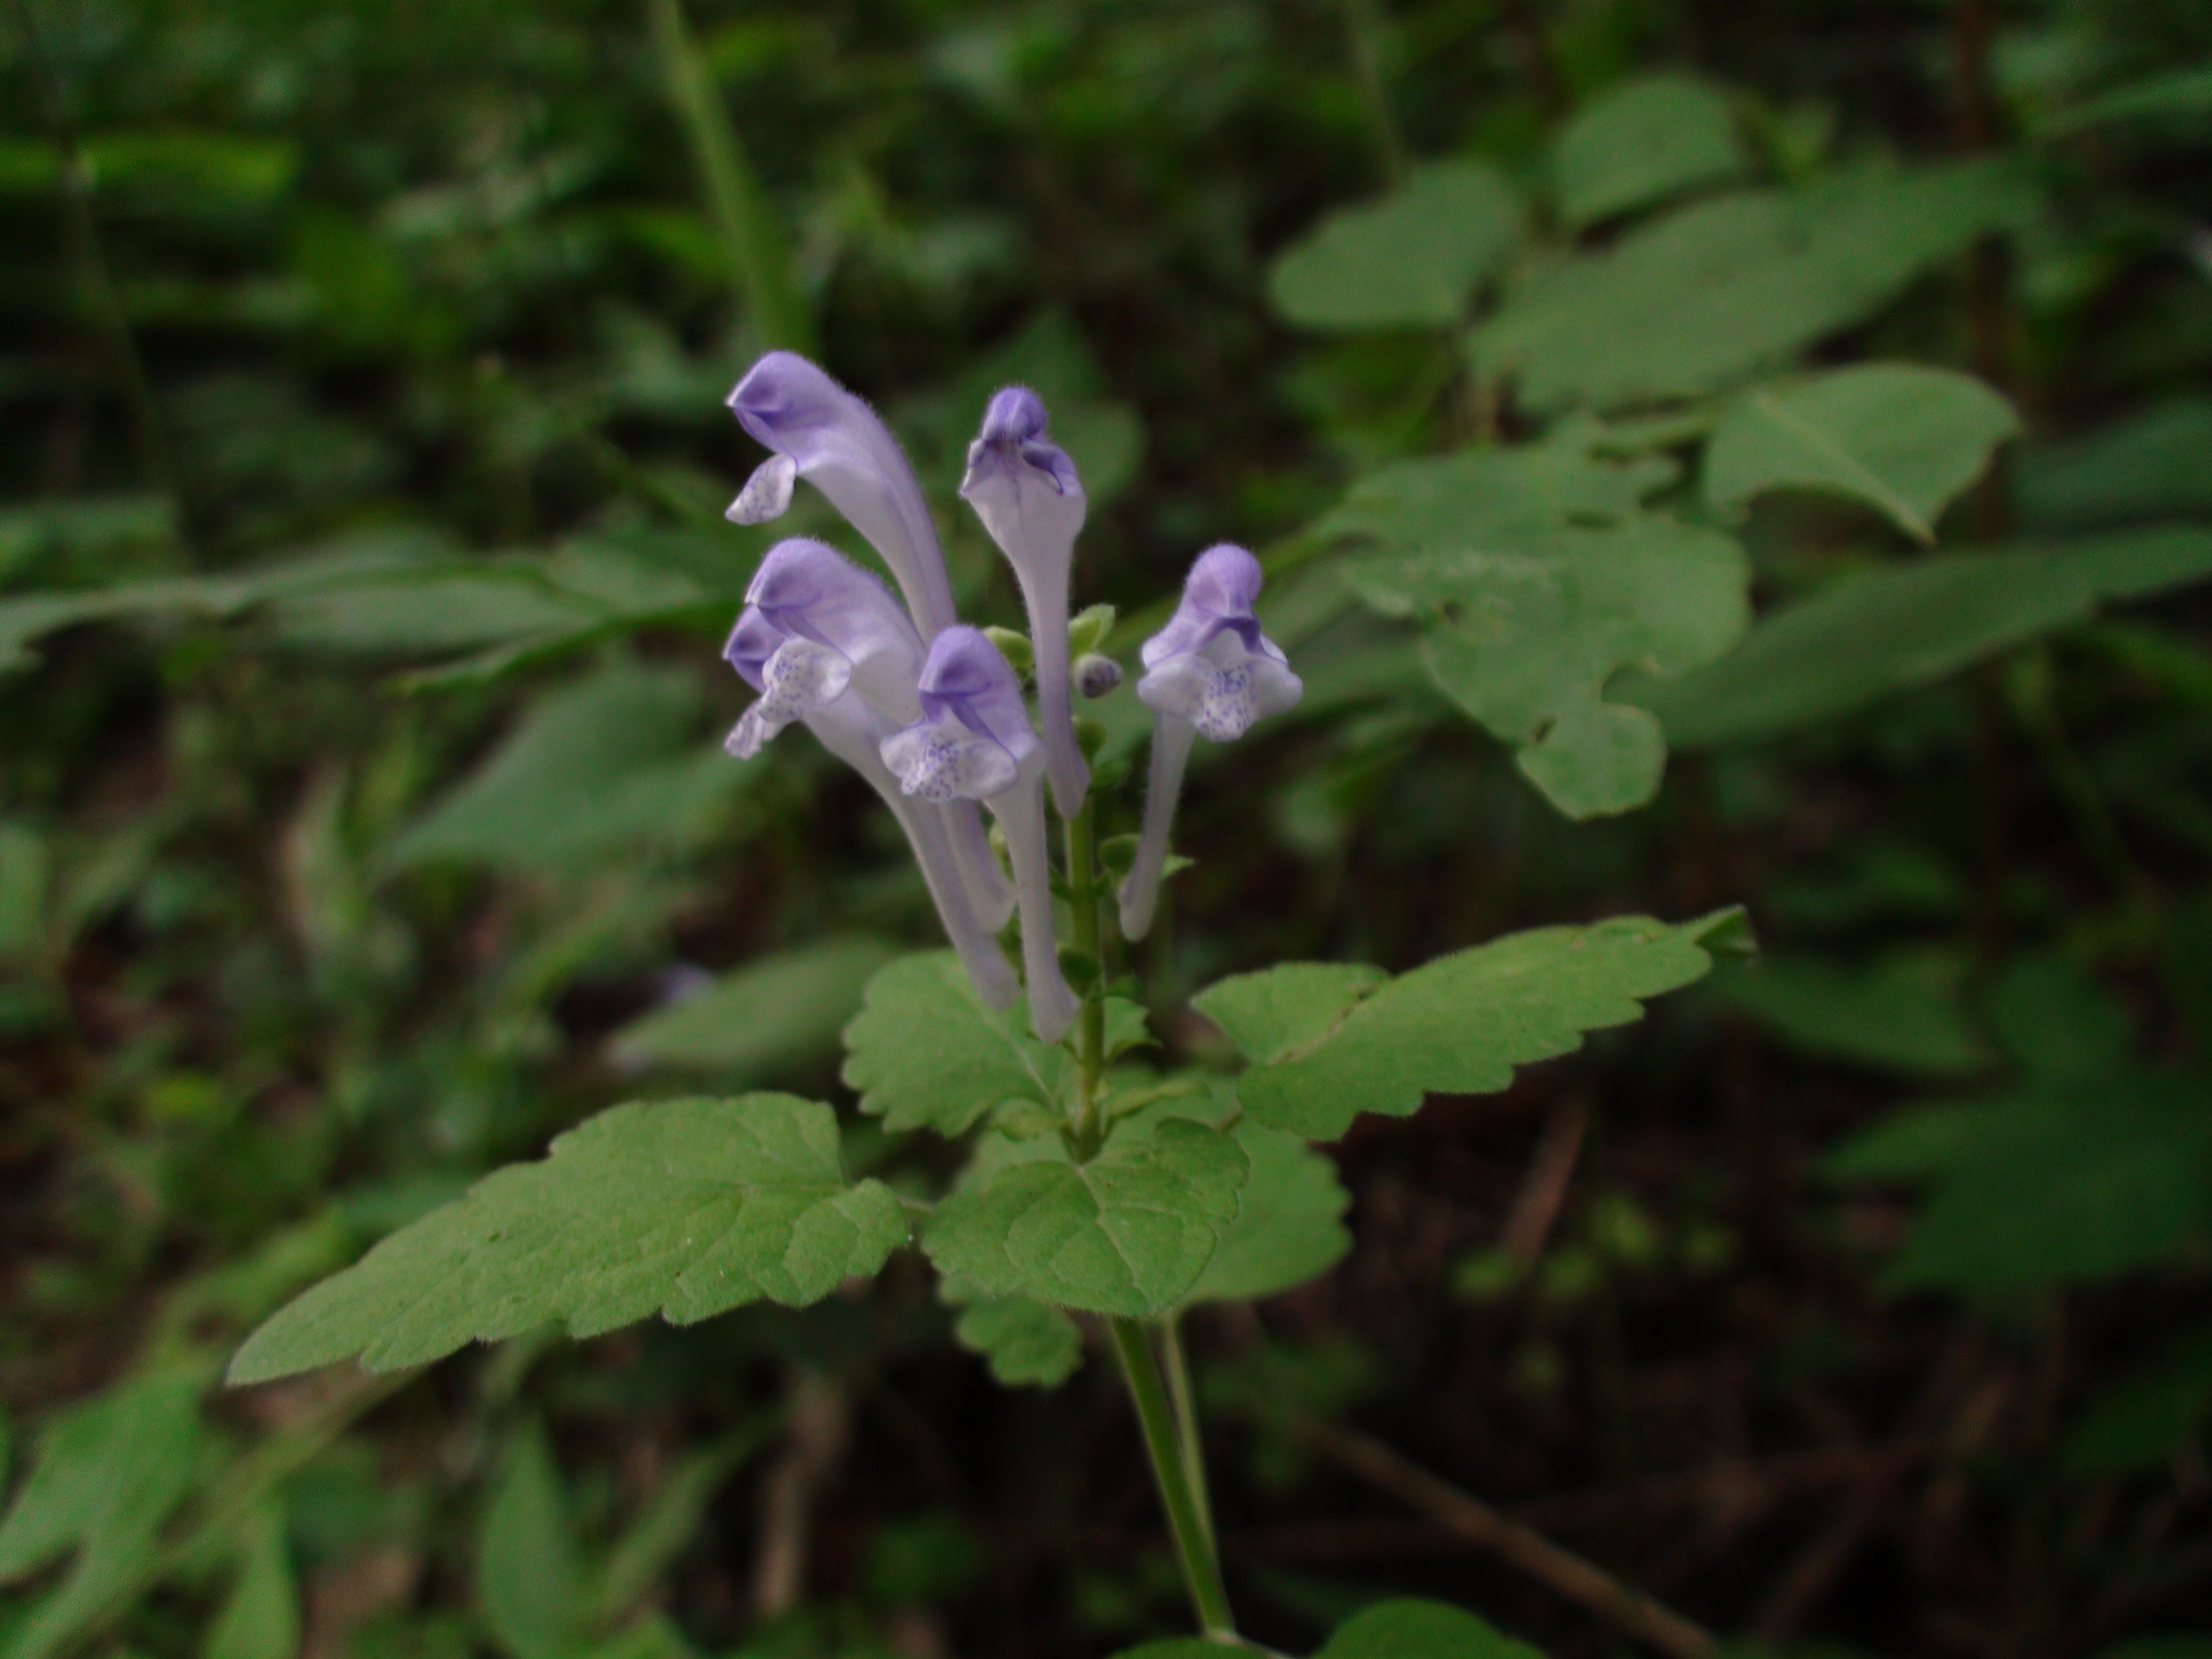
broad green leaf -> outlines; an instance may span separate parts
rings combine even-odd
[[[1742,176],[1751,164],[1724,94],[1706,82],[1680,73],[1659,73],[1636,79],[1610,92],[1578,113],[1557,138],[1553,158],[1553,179],[1562,222],[1577,229],[1626,210],[1656,203],[1700,185]]]
[[[2009,403],[1983,382],[1954,372],[1908,364],[1867,364],[1836,370],[1796,386],[1760,389],[1738,404],[1716,431],[1706,453],[1703,485],[1708,500],[1723,513],[1737,512],[1760,494],[1793,487],[1846,495],[1867,503],[1917,540],[1933,545],[1936,522],[1949,502],[1984,472],[1997,445],[2020,434],[2021,422]]]
[[[1939,1076],[1972,1072],[1990,1066],[1995,1058],[1970,1023],[1960,1001],[1961,963],[1951,957],[1904,952],[1861,969],[1811,956],[1769,955],[1755,963],[1715,975],[1712,994],[1751,1014],[1787,1043],[1810,1053],[1912,1075]]]
[[[1647,498],[1676,481],[1680,468],[1669,456],[1644,455],[1623,461],[1601,452],[1607,429],[1587,419],[1564,422],[1541,441],[1504,447],[1466,449],[1447,455],[1395,462],[1359,478],[1340,504],[1314,524],[1310,533],[1320,538],[1358,541],[1389,554],[1448,551],[1471,546],[1504,546],[1574,526],[1612,526],[1638,520]]]
[[[949,1136],[961,1134],[997,1105],[1023,1100],[1057,1111],[1073,1076],[1073,1062],[1062,1049],[1040,1042],[1030,1034],[1024,1007],[994,1012],[983,1006],[953,952],[909,955],[881,969],[867,985],[863,1008],[846,1029],[844,1081],[860,1093],[860,1109],[882,1116],[887,1129],[902,1132],[926,1127]]]
[[[861,1006],[863,987],[894,955],[892,948],[873,939],[831,939],[756,959],[694,994],[645,1015],[617,1032],[611,1050],[617,1063],[626,1066],[666,1066],[749,1079],[811,1062],[836,1052],[840,1031]]]
[[[494,1642],[511,1659],[555,1659],[572,1648],[580,1632],[581,1579],[566,1495],[541,1428],[532,1419],[511,1433],[484,1511],[477,1555],[477,1601]]]
[[[1291,322],[1318,329],[1450,325],[1462,317],[1477,285],[1497,269],[1518,240],[1522,215],[1514,191],[1502,173],[1485,161],[1452,161],[1429,164],[1415,171],[1400,190],[1379,201],[1336,211],[1279,259],[1270,276],[1270,291],[1278,309]]]
[[[2075,439],[2023,447],[2012,471],[2013,493],[2022,527],[2034,532],[2064,532],[2100,530],[2157,520],[2212,517],[2212,471],[2203,462],[2212,451],[2212,398],[2185,396],[2160,401]]]
[[[0,1585],[20,1580],[66,1555],[75,1557],[58,1583],[27,1607],[14,1624],[0,1632],[0,1653],[7,1659],[46,1659],[112,1611],[117,1598],[132,1594],[155,1563],[163,1525],[189,1491],[204,1437],[198,1407],[206,1378],[198,1366],[142,1375],[58,1414],[39,1438],[34,1463],[0,1525]]]
[[[534,704],[512,734],[480,768],[398,834],[385,857],[393,869],[448,860],[532,871],[569,871],[610,853],[642,844],[674,844],[705,828],[715,807],[745,783],[748,774],[715,745],[694,740],[701,695],[697,676],[688,670],[615,662]]]
[[[1023,1296],[975,1297],[956,1279],[940,1279],[940,1291],[945,1299],[962,1307],[954,1330],[960,1345],[986,1358],[994,1377],[1000,1385],[1056,1388],[1078,1369],[1082,1358],[1082,1333],[1066,1313]]]
[[[1186,1119],[1158,1123],[1150,1135],[1117,1133],[1089,1164],[1074,1164],[1050,1136],[1030,1144],[1042,1155],[1005,1164],[940,1203],[923,1228],[922,1245],[937,1267],[986,1296],[1022,1295],[1048,1305],[1130,1317],[1153,1317],[1176,1305],[1195,1284],[1237,1211],[1248,1167],[1243,1152],[1229,1135]]]
[[[1545,411],[1577,404],[1605,409],[1709,392],[1788,361],[1802,349],[1881,311],[1914,279],[2023,213],[2033,199],[2009,162],[1975,160],[1899,173],[1873,167],[1825,179],[1800,190],[1747,191],[1693,204],[1638,228],[1613,246],[1573,256],[1534,274],[1472,338],[1475,363],[1485,378],[1510,377],[1523,404]]]
[[[1237,1217],[1222,1233],[1214,1255],[1185,1299],[1191,1303],[1256,1299],[1291,1289],[1327,1271],[1349,1250],[1352,1237],[1340,1219],[1351,1200],[1338,1181],[1334,1162],[1291,1134],[1247,1121],[1231,1132],[1250,1165]]]
[[[1506,1088],[1516,1066],[1574,1051],[1586,1031],[1632,1023],[1642,1016],[1641,1001],[1703,978],[1711,966],[1711,950],[1734,948],[1741,936],[1741,913],[1729,910],[1678,926],[1630,915],[1583,927],[1561,927],[1522,933],[1443,957],[1385,982],[1347,975],[1337,983],[1338,1007],[1324,1019],[1311,964],[1295,964],[1221,981],[1194,998],[1192,1006],[1220,1025],[1254,1064],[1238,1079],[1237,1096],[1252,1120],[1315,1140],[1336,1139],[1361,1110],[1409,1116],[1429,1093],[1488,1093]],[[1285,1021],[1267,1012],[1286,1000],[1272,981],[1288,970],[1301,970],[1297,1021]]]
[[[300,1650],[301,1619],[298,1590],[289,1557],[283,1510],[274,1503],[263,1503],[251,1513],[240,1534],[240,1567],[236,1579],[209,1631],[204,1651],[204,1659],[295,1659]]]
[[[1760,620],[1735,651],[1705,668],[1668,680],[1636,679],[1617,693],[1653,711],[1676,746],[1706,747],[1768,738],[1850,713],[1884,695],[1940,679],[1998,651],[2087,618],[2106,602],[2148,595],[2212,575],[2212,532],[2179,528],[2144,532],[2037,550],[1944,556],[1865,571],[1844,579],[1830,590]]]
[[[592,1335],[658,1311],[674,1323],[690,1323],[758,1298],[798,1306],[819,1299],[848,1277],[874,1273],[908,1234],[899,1200],[878,1181],[849,1182],[842,1168],[836,1115],[825,1105],[778,1093],[726,1099],[690,1098],[617,1106],[555,1139],[545,1160],[507,1167],[376,1246],[359,1263],[296,1298],[253,1334],[231,1363],[232,1382],[258,1382],[356,1355],[373,1371],[428,1362],[474,1340],[494,1340],[558,1322],[574,1337]]]
[[[1717,659],[1740,639],[1749,622],[1749,562],[1730,536],[1650,515],[1610,529],[1569,529],[1492,544],[1477,540],[1437,550],[1360,559],[1349,575],[1358,594],[1378,611],[1419,621],[1428,669],[1446,694],[1516,751],[1516,766],[1564,813],[1577,819],[1628,811],[1652,799],[1663,775],[1667,744],[1659,722],[1641,708],[1606,700],[1607,684],[1624,667],[1675,675]]]
[[[1898,1179],[1926,1184],[1929,1197],[1913,1231],[1887,1272],[1889,1284],[1987,1295],[2099,1279],[2147,1266],[2212,1237],[2212,1091],[2200,1075],[2129,1066],[2064,1091],[2034,1090],[1991,1102],[1919,1109],[1896,1115],[1832,1157],[1827,1168],[1838,1177]]]

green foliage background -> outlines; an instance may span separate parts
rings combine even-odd
[[[2212,610],[2211,16],[2182,0],[1036,0],[1036,4],[9,0],[0,72],[0,1659],[1106,1653],[1184,1628],[1138,1449],[1095,1335],[1042,1267],[975,1245],[994,1202],[1097,1218],[1079,1172],[982,1143],[1011,1179],[945,1202],[933,1231],[944,1291],[902,1250],[869,1288],[557,1346],[539,1325],[714,1311],[677,1271],[597,1302],[517,1304],[499,1341],[422,1371],[331,1371],[227,1392],[217,1372],[247,1330],[380,1239],[619,1100],[743,1096],[817,1173],[799,1224],[851,1227],[805,1264],[808,1296],[891,1249],[896,1200],[947,1178],[946,1137],[1017,1125],[1042,1062],[981,1043],[916,1066],[916,1030],[946,1033],[927,895],[868,792],[798,736],[741,768],[717,744],[745,699],[714,653],[769,533],[720,517],[756,457],[720,401],[761,349],[805,346],[886,414],[933,495],[965,611],[1017,623],[1012,583],[951,490],[984,397],[1010,379],[1036,386],[1091,487],[1077,601],[1118,604],[1125,663],[1199,548],[1234,538],[1268,563],[1267,624],[1308,681],[1297,714],[1199,758],[1164,922],[1138,951],[1162,1057],[1243,1077],[1245,1220],[1112,1295],[1187,1304],[1232,1591],[1257,1638],[1301,1653],[1489,1652],[1501,1639],[1392,1597],[1441,1597],[1559,1656],[1632,1638],[1361,1479],[1297,1425],[1356,1425],[1747,1650],[2202,1656],[2212,1620]],[[1564,1053],[1704,969],[1671,931],[1523,932],[1640,911],[1677,923],[1739,902],[1764,952]],[[1514,989],[1587,937],[1656,954],[1559,1011]],[[1117,1146],[1145,1180],[1223,1185],[1172,1115]],[[423,1358],[491,1325],[414,1329],[393,1315],[331,1346]],[[534,1177],[584,1218],[623,1172],[554,1162]],[[1097,708],[1122,756],[1145,728],[1126,690]],[[711,1163],[717,1106],[664,1107]],[[1345,965],[1294,984],[1236,977],[1291,957]],[[789,530],[841,537],[804,491]]]

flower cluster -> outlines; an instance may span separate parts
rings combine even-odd
[[[908,461],[874,412],[806,358],[775,351],[754,364],[728,400],[744,429],[770,450],[727,512],[739,524],[763,523],[787,510],[799,478],[813,483],[881,557],[905,600],[825,543],[796,537],[775,544],[760,564],[724,655],[759,696],[726,740],[731,754],[748,758],[788,725],[800,723],[875,787],[904,829],[949,938],[983,1000],[1008,1007],[1023,991],[996,939],[1018,909],[1030,1024],[1042,1039],[1058,1041],[1079,1009],[1056,957],[1045,787],[1064,818],[1082,810],[1091,775],[1075,728],[1071,691],[1099,696],[1120,682],[1119,666],[1095,655],[1071,664],[1069,599],[1074,548],[1088,506],[1075,465],[1049,438],[1044,404],[1027,387],[1006,387],[990,400],[959,489],[1012,568],[1028,615],[1037,696],[1034,724],[1015,670],[986,634],[958,622],[935,528]],[[1155,714],[1143,832],[1118,901],[1124,936],[1141,939],[1152,921],[1177,797],[1194,736],[1225,742],[1297,701],[1302,685],[1253,615],[1262,572],[1249,551],[1224,543],[1198,557],[1172,619],[1144,645],[1137,695]],[[1000,825],[1012,868],[1011,884],[981,825],[979,803]]]

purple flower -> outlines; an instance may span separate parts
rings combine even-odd
[[[793,720],[805,723],[826,748],[860,772],[890,805],[908,836],[950,939],[987,1004],[1006,1007],[1017,996],[1016,981],[993,936],[1011,912],[1012,896],[989,852],[972,803],[911,800],[884,763],[881,743],[923,713],[918,678],[924,659],[920,641],[903,609],[877,579],[820,542],[793,538],[771,549],[748,590],[748,602],[729,638],[724,656],[762,697],[744,714],[725,745],[733,756],[750,757]]]
[[[918,678],[923,656],[921,641],[904,611],[877,579],[819,541],[793,538],[777,544],[766,556],[747,592],[747,601],[723,653],[742,678],[763,693],[731,735],[727,746],[733,755],[748,758],[788,725],[855,690],[890,724],[905,724],[919,713]]]
[[[1280,649],[1261,632],[1253,611],[1264,578],[1258,561],[1242,547],[1223,543],[1206,551],[1194,562],[1176,614],[1140,650],[1146,672],[1137,685],[1138,696],[1156,712],[1143,827],[1133,866],[1119,892],[1121,932],[1129,940],[1142,939],[1152,925],[1177,799],[1194,735],[1225,742],[1242,736],[1259,718],[1294,707],[1304,690]]]
[[[806,358],[778,350],[763,356],[738,383],[727,401],[749,434],[776,453],[750,477],[726,515],[739,524],[757,524],[774,519],[788,508],[796,477],[811,480],[876,550],[894,575],[922,636],[933,637],[956,620],[951,590],[937,536],[918,484],[903,453],[872,410]]]
[[[918,681],[921,718],[882,741],[881,757],[906,793],[933,801],[982,800],[1002,826],[1013,866],[1032,1030],[1045,1042],[1057,1042],[1072,1023],[1078,1004],[1060,971],[1055,948],[1048,835],[1042,803],[1043,751],[1028,720],[1017,678],[1000,651],[979,629],[957,625],[936,636]]]
[[[1064,817],[1078,811],[1088,787],[1089,772],[1074,737],[1070,696],[1068,614],[1073,543],[1085,521],[1088,504],[1073,460],[1047,437],[1047,414],[1042,401],[1029,388],[1015,386],[998,391],[987,407],[980,434],[971,445],[961,490],[1014,569],[1030,620],[1043,739],[1054,800]]]

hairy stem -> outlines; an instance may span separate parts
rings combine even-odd
[[[1104,1069],[1104,1034],[1103,934],[1099,911],[1104,891],[1095,853],[1096,795],[1089,794],[1074,817],[1066,820],[1066,869],[1074,948],[1089,957],[1097,970],[1084,994],[1078,1033],[1079,1094],[1076,1133],[1078,1157],[1088,1159],[1103,1141],[1103,1125],[1098,1115],[1098,1096]]]
[[[1109,1328],[1138,1415],[1187,1586],[1201,1630],[1210,1639],[1234,1640],[1235,1629],[1217,1559],[1190,1485],[1173,1414],[1142,1327],[1133,1320],[1118,1317],[1109,1320]]]

